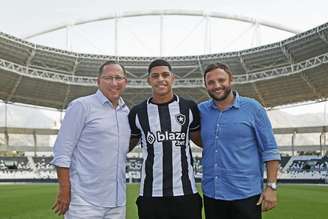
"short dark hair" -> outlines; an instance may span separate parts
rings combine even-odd
[[[125,74],[126,76],[126,71],[124,66],[118,62],[114,60],[111,60],[107,61],[100,66],[98,73],[98,77],[102,75],[104,67],[108,65],[116,64],[118,65],[122,68],[124,76]]]
[[[227,64],[218,62],[217,63],[213,63],[208,65],[205,70],[203,77],[204,78],[204,82],[206,85],[206,77],[207,73],[213,70],[218,68],[223,70],[228,74],[230,79],[232,78],[232,72]]]
[[[148,70],[148,74],[150,74],[151,69],[157,66],[167,66],[171,72],[171,68],[172,69],[170,64],[165,60],[161,59],[155,59],[157,60],[153,60],[149,65]]]

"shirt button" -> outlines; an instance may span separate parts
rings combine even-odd
[[[218,152],[218,150],[215,150],[215,152]]]
[[[218,139],[218,136],[214,137],[217,139]]]

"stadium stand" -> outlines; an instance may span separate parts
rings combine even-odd
[[[291,158],[290,156],[281,156],[281,160],[280,167],[283,169]]]
[[[279,178],[281,181],[307,183],[323,183],[328,177],[328,156],[321,156],[314,155],[310,156],[294,156],[290,158],[284,167],[280,170]]]
[[[28,161],[26,157],[0,157],[0,169],[3,170],[12,170],[23,171],[27,171],[31,170],[31,168],[28,163]]]
[[[51,164],[50,166],[50,161],[54,158],[50,157],[33,157],[33,160],[35,164],[36,169],[41,170],[46,170],[46,171],[50,170],[54,170],[54,168]]]
[[[54,167],[49,164],[53,157],[0,157],[0,182],[3,181],[14,180],[29,181],[33,179],[48,181],[56,181],[56,172]],[[280,180],[301,180],[301,182],[321,182],[328,177],[328,156],[292,156],[294,157],[283,156],[282,159],[279,177]],[[139,182],[141,178],[142,158],[133,156],[127,158],[126,177],[127,182]],[[202,175],[202,170],[201,157],[195,155],[193,163],[196,181],[200,182]]]
[[[295,156],[297,157],[293,157],[293,160],[291,164],[287,168],[287,172],[295,172],[299,173],[304,172],[327,172],[328,170],[328,157],[326,156],[322,157],[314,156]]]

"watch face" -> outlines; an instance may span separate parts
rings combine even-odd
[[[274,190],[278,189],[277,188],[277,184],[275,183],[268,183],[267,185]]]

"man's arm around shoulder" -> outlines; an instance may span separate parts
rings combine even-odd
[[[200,130],[196,130],[198,131],[194,131],[190,133],[191,137],[191,139],[193,142],[194,143],[198,146],[200,147],[204,147],[202,146],[201,135]]]
[[[131,136],[130,139],[129,148],[129,152],[131,152],[134,148],[134,147],[138,145],[140,141],[140,138],[138,137]]]

